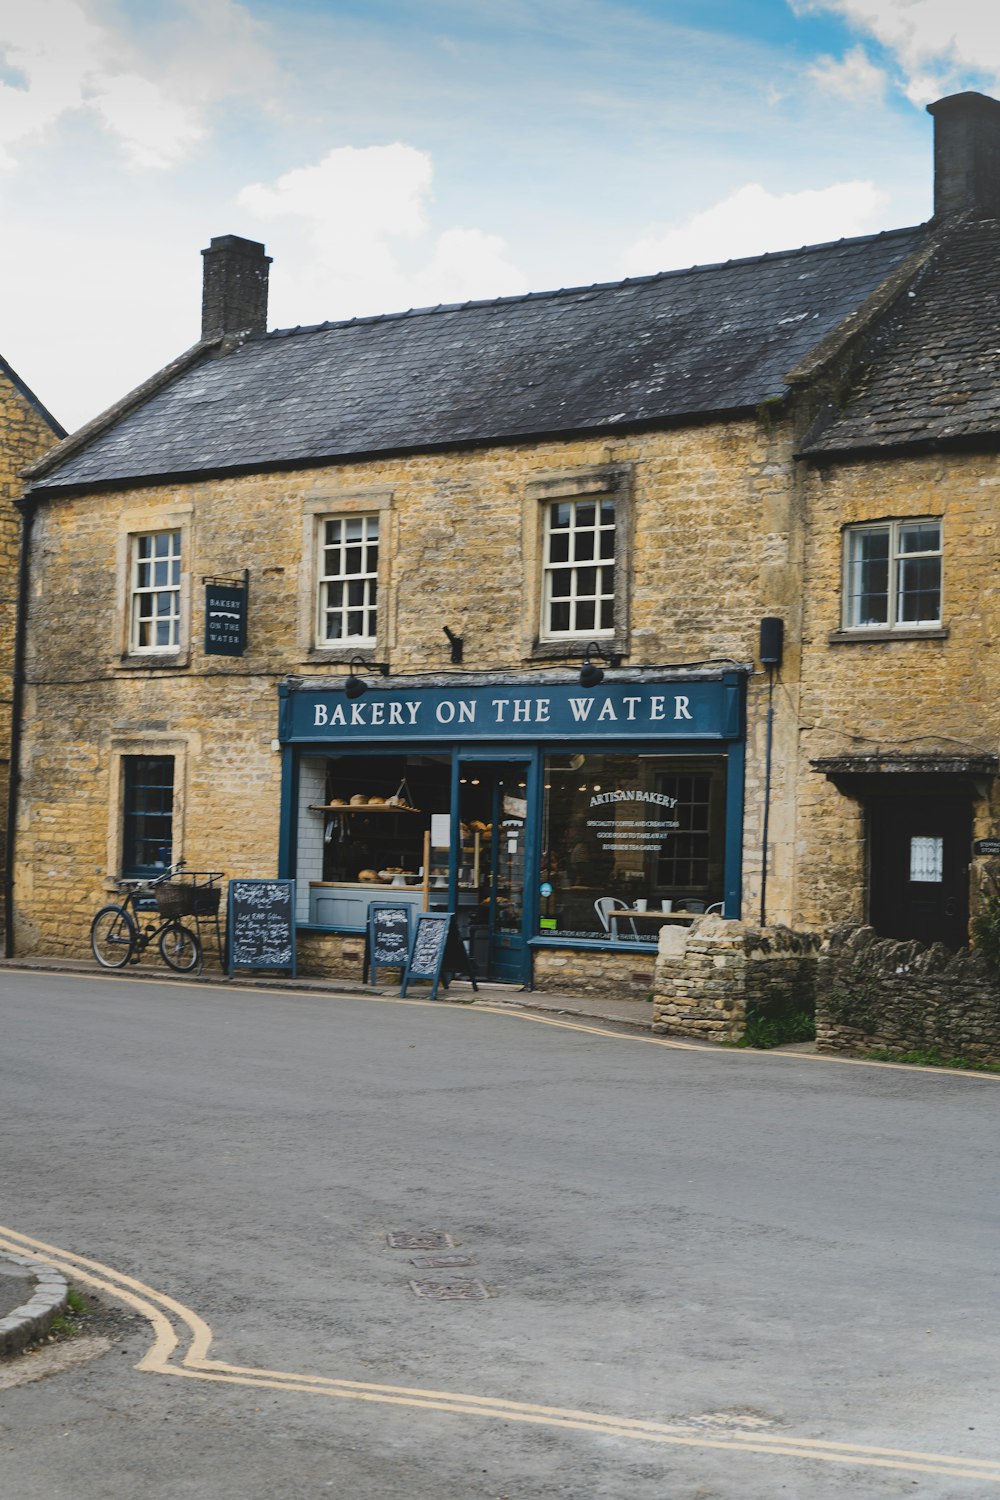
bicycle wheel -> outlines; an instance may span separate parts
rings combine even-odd
[[[92,921],[90,932],[91,947],[95,957],[102,966],[111,969],[116,969],[127,965],[138,947],[138,933],[135,923],[126,908],[116,905],[108,905],[100,910]]]
[[[173,922],[164,927],[160,934],[159,943],[160,954],[166,964],[173,969],[181,972],[200,971],[203,959],[201,944],[196,934],[178,922]]]

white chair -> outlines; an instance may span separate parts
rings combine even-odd
[[[604,929],[613,937],[618,937],[618,921],[616,918],[613,927],[611,913],[616,912],[626,912],[630,910],[629,904],[618,898],[606,896],[596,899],[594,903],[595,908]],[[633,938],[638,939],[638,935],[634,921],[630,919],[628,924],[631,928]]]
[[[722,914],[724,910],[724,902],[720,901],[712,904],[706,907],[705,912],[706,915],[715,913]]]

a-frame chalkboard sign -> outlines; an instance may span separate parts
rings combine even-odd
[[[406,903],[373,903],[369,905],[364,962],[363,981],[376,984],[376,968],[381,967],[395,967],[405,970],[409,954],[410,920],[411,906]]]
[[[431,999],[436,999],[443,972],[446,988],[449,975],[461,972],[469,978],[474,991],[478,991],[474,968],[459,934],[455,914],[421,912],[417,917],[400,991],[401,997],[406,995],[408,985],[415,980],[430,980],[432,984]]]

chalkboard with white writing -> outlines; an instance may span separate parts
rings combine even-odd
[[[424,913],[418,915],[410,946],[408,961],[404,971],[400,994],[405,996],[409,984],[416,979],[430,980],[432,984],[431,998],[436,1000],[443,969],[446,988],[451,974],[461,972],[467,975],[476,991],[477,987],[473,966],[459,935],[454,913]]]
[[[295,880],[264,880],[234,879],[229,882],[228,923],[229,970],[231,976],[235,969],[284,969],[296,974],[295,933]]]
[[[393,967],[405,969],[409,951],[410,917],[411,906],[404,903],[371,903],[368,910],[368,928],[365,978],[376,984],[376,967]]]

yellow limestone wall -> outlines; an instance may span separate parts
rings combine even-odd
[[[768,919],[792,921],[799,614],[796,585],[803,549],[787,430],[748,420],[608,441],[573,441],[330,466],[321,469],[41,500],[34,531],[24,751],[16,875],[17,951],[83,953],[91,915],[112,888],[120,823],[118,754],[177,754],[175,846],[193,868],[217,868],[246,877],[273,876],[277,869],[280,757],[275,748],[278,680],[285,675],[343,680],[344,669],[310,649],[311,541],[317,513],[379,508],[382,518],[379,657],[397,674],[448,669],[444,623],[465,638],[465,668],[524,672],[553,665],[535,654],[541,550],[539,487],[615,466],[630,493],[629,666],[651,666],[721,658],[753,662],[761,615],[784,614],[788,625],[772,808]],[[175,525],[183,528],[185,588],[190,604],[189,647],[171,666],[124,660],[127,534]],[[202,575],[236,573],[250,568],[249,646],[243,659],[203,656]],[[759,889],[764,679],[759,670],[750,682],[745,871],[746,900],[754,906]]]

